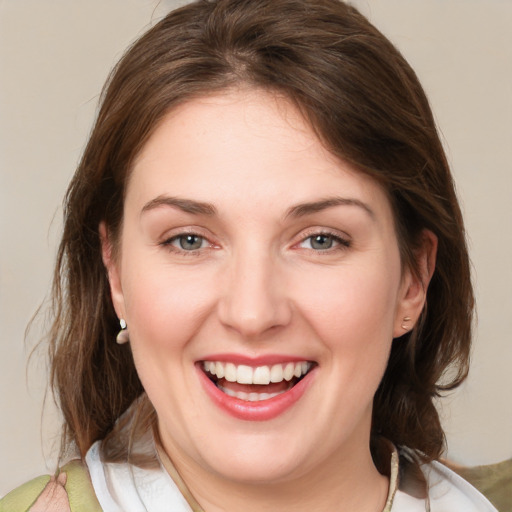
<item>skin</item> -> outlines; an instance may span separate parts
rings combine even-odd
[[[258,90],[233,90],[188,102],[166,115],[136,159],[127,189],[120,246],[115,261],[105,225],[101,226],[104,260],[109,273],[113,302],[119,317],[127,321],[135,363],[142,382],[156,410],[162,445],[199,503],[207,510],[295,510],[383,510],[389,483],[374,467],[369,450],[372,400],[385,369],[393,338],[403,335],[403,317],[411,317],[407,328],[412,328],[422,309],[435,255],[435,237],[426,232],[424,248],[418,251],[420,276],[402,268],[389,199],[377,183],[331,155],[287,99]],[[200,383],[196,363],[220,352],[254,357],[278,354],[316,362],[315,371],[303,396],[293,406],[269,421],[246,421],[233,417],[213,403]],[[186,212],[163,197],[210,204],[212,212]],[[179,235],[194,233],[201,247],[193,252],[181,248]],[[343,198],[342,204],[303,209],[299,216],[296,206],[321,202],[328,198]],[[313,248],[311,236],[325,234],[329,249]]]

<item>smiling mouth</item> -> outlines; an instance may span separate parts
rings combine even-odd
[[[315,364],[309,361],[291,362],[286,363],[253,367],[246,365],[237,365],[220,361],[203,361],[201,366],[206,375],[217,387],[221,391],[227,395],[244,401],[255,402],[268,400],[289,391],[308,374]]]

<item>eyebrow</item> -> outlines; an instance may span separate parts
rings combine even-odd
[[[324,199],[317,201],[298,204],[290,208],[284,217],[303,217],[320,211],[338,206],[356,206],[364,210],[374,220],[375,214],[371,208],[364,202],[354,198],[333,197]],[[215,206],[210,203],[175,197],[167,196],[158,196],[145,204],[141,210],[141,214],[162,206],[167,206],[177,208],[189,214],[214,216],[217,212]]]
[[[286,217],[302,217],[331,208],[339,206],[355,206],[363,209],[373,220],[376,217],[374,212],[367,204],[360,200],[354,198],[332,197],[333,198],[328,198],[317,201],[299,204],[292,207],[286,212]]]
[[[145,204],[141,210],[141,214],[154,209],[158,208],[162,206],[166,206],[180,209],[181,210],[186,213],[197,215],[206,215],[211,216],[216,214],[217,212],[216,208],[210,203],[196,201],[182,198],[166,196],[158,196]]]

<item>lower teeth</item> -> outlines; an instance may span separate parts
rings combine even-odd
[[[279,395],[286,391],[271,393],[255,393],[257,392],[248,393],[240,391],[236,392],[218,385],[217,386],[221,391],[230,396],[246,401],[254,402],[267,400]]]

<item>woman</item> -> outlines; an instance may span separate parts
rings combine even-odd
[[[81,503],[85,510],[294,510],[414,511],[419,510],[494,510],[484,497],[437,462],[445,440],[432,398],[461,384],[467,373],[473,301],[463,224],[451,177],[428,103],[413,71],[392,45],[353,8],[335,0],[222,0],[195,2],[171,13],[130,48],[110,77],[93,132],[66,197],[65,224],[54,280],[54,322],[50,334],[53,382],[65,420],[63,452],[76,446],[81,461],[67,466],[48,483],[40,481],[5,498],[34,511]]]

